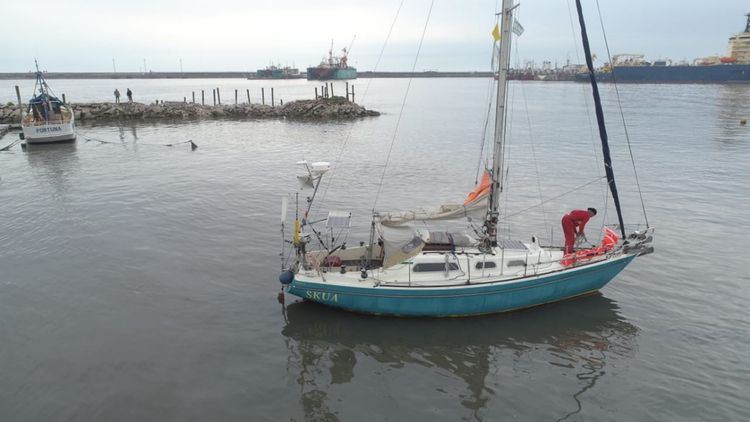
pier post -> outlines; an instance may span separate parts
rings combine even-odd
[[[22,120],[23,118],[23,105],[21,99],[20,90],[18,85],[16,85],[15,88],[16,93],[18,102],[20,119]]]
[[[316,86],[315,91],[315,98],[317,101],[318,97],[318,89]]]
[[[346,100],[349,101],[349,84],[347,80],[346,85]]]
[[[334,93],[334,89],[333,82],[331,82],[330,85],[330,92],[332,98],[335,94]]]
[[[216,90],[214,89],[212,89],[213,99],[213,106],[216,106]]]
[[[62,101],[64,105],[68,103],[66,101],[66,97],[65,93],[62,93],[62,100],[64,101]]]
[[[205,101],[204,90],[201,90],[201,103],[204,107],[205,104]]]
[[[247,89],[246,92],[247,96],[248,104],[251,104],[250,96],[249,91],[249,89]]]
[[[264,92],[264,88],[261,88],[261,94],[262,104],[265,105],[265,99]]]
[[[274,89],[272,86],[271,91],[271,104],[273,108],[275,106],[274,95]]]
[[[186,104],[187,103],[186,98],[187,97],[183,97],[183,103]]]
[[[192,91],[192,102],[194,105],[195,101],[195,91]]]
[[[217,86],[216,91],[218,104],[221,105],[220,91],[218,87]]]
[[[238,103],[238,91],[239,90],[235,89],[235,105],[239,104]]]
[[[351,89],[351,102],[355,103],[355,95],[354,84],[352,84]]]

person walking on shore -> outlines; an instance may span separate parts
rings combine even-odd
[[[128,87],[126,94],[128,98],[128,102],[131,102],[132,104],[132,92]]]
[[[118,104],[120,103],[120,93],[118,89],[115,89],[114,91],[115,103]]]

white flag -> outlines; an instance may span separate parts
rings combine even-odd
[[[524,29],[522,25],[514,18],[513,24],[512,27],[512,32],[518,36],[521,36],[524,31]]]

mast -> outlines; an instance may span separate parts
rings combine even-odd
[[[579,21],[581,29],[581,33],[586,60],[591,83],[599,132],[601,141],[607,181],[613,198],[623,239],[627,238],[626,237],[620,203],[615,181],[608,142],[608,138],[604,120],[603,111],[591,55],[589,43],[580,0],[576,0],[576,4]]]
[[[503,168],[505,136],[505,122],[507,91],[507,77],[509,66],[510,52],[512,35],[511,31],[513,19],[512,12],[517,6],[513,5],[514,0],[503,0],[501,13],[502,17],[499,58],[495,121],[492,178],[490,193],[490,209],[485,226],[492,246],[497,246],[497,222],[499,215],[499,198],[503,188],[504,173]]]

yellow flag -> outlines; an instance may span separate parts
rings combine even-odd
[[[492,32],[492,35],[495,41],[499,41],[501,38],[499,26],[500,25],[496,24]]]

